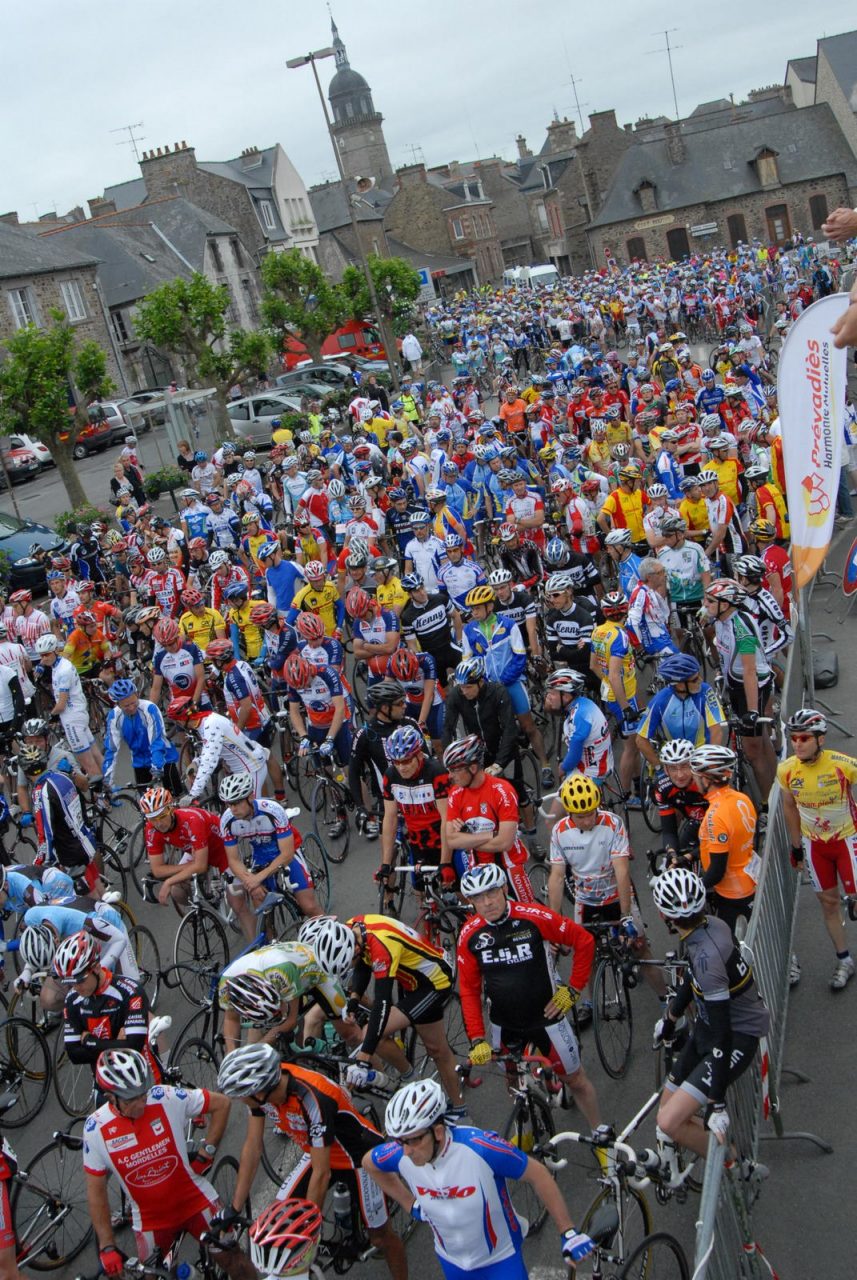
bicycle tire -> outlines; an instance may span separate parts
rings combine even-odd
[[[289,890],[285,890],[285,900],[273,907],[268,918],[267,934],[270,941],[296,941],[299,930],[304,918],[294,898]]]
[[[326,851],[328,860],[333,863],[342,863],[347,856],[350,844],[350,828],[347,808],[342,790],[334,780],[323,775],[318,777],[313,788],[310,808],[313,832]]]
[[[664,1232],[655,1232],[644,1238],[628,1258],[619,1274],[619,1280],[689,1280],[690,1273],[687,1258],[679,1242],[672,1236]]]
[[[276,1124],[266,1124],[261,1149],[261,1162],[264,1172],[278,1190],[298,1163],[299,1152],[287,1134],[278,1129]],[[304,1065],[301,1057],[300,1065]]]
[[[35,839],[25,830],[21,830],[11,819],[7,822],[5,830],[0,838],[0,848],[3,865],[12,865],[19,863],[33,864],[37,851],[37,845]]]
[[[217,1161],[210,1176],[210,1181],[217,1191],[221,1204],[232,1207],[235,1187],[237,1182],[239,1168],[239,1161],[234,1157],[228,1154]],[[248,1196],[241,1208],[242,1217],[252,1218],[251,1198]]]
[[[617,1190],[611,1185],[603,1186],[585,1212],[578,1228],[581,1233],[587,1233],[597,1213],[605,1203],[615,1206],[620,1214],[619,1228],[611,1246],[611,1252],[623,1260],[631,1256],[642,1240],[652,1233],[652,1222],[650,1205],[644,1194],[638,1189],[622,1183],[617,1198]],[[650,1280],[658,1280],[653,1275]]]
[[[69,1058],[66,1051],[63,1037],[59,1034],[54,1043],[53,1077],[54,1090],[62,1110],[68,1115],[74,1118],[84,1118],[92,1108],[94,1078],[92,1068],[88,1063],[75,1064]]]
[[[10,1015],[0,1026],[0,1087],[17,1093],[17,1103],[3,1118],[3,1128],[20,1128],[28,1124],[41,1111],[50,1088],[53,1070],[50,1048],[43,1032],[30,1021]]]
[[[656,834],[661,832],[662,827],[659,807],[656,800],[656,785],[652,768],[646,760],[642,762],[640,777],[640,795],[642,815],[645,823],[649,830]]]
[[[368,683],[369,667],[366,659],[357,659],[354,664],[351,679],[351,687],[355,702],[362,718],[365,723],[369,714],[368,695]]]
[[[185,1043],[190,1039],[199,1039],[212,1048],[215,1057],[221,1060],[225,1050],[225,1043],[220,1032],[220,1011],[219,1006],[199,1008],[189,1016],[175,1037],[174,1043],[170,1049],[166,1064],[169,1066],[175,1063]]]
[[[152,1010],[156,1008],[160,987],[161,963],[160,952],[155,938],[151,930],[144,926],[135,924],[127,932],[139,969],[139,982],[146,992]]]
[[[408,851],[401,839],[397,839],[394,849],[391,874],[387,881],[379,884],[378,897],[378,913],[401,920],[407,888],[408,869]]]
[[[122,901],[128,901],[128,875],[121,861],[121,853],[111,846],[103,845],[101,850],[102,862],[102,868],[99,874],[106,891],[118,892]]]
[[[212,971],[222,972],[229,960],[229,945],[225,929],[219,917],[206,907],[197,907],[182,919],[176,932],[173,956],[176,972],[177,985],[189,1003],[202,1007],[210,999]]]
[[[517,1099],[502,1134],[506,1140],[530,1157],[541,1161],[537,1152],[555,1133],[551,1110],[546,1101],[532,1089],[528,1088],[526,1101]],[[535,1236],[541,1229],[547,1218],[547,1210],[528,1183],[520,1180],[506,1184],[516,1214],[527,1223],[525,1237]]]
[[[309,868],[316,894],[323,913],[328,913],[332,897],[332,889],[331,876],[328,858],[324,845],[314,831],[303,836],[300,851]]]
[[[550,875],[550,865],[545,862],[534,862],[526,869],[535,900],[539,905],[548,906],[548,886]]]
[[[542,795],[541,768],[532,750],[527,747],[520,752],[520,762],[524,785],[531,798],[531,802],[535,808],[541,803]]]
[[[127,862],[131,879],[140,897],[143,898],[143,880],[149,868],[148,860],[145,855],[145,820],[136,825],[131,833],[127,850]]]
[[[15,1182],[12,1191],[12,1210],[20,1248],[35,1239],[39,1224],[50,1218],[56,1228],[44,1237],[49,1251],[26,1263],[27,1267],[39,1271],[52,1271],[63,1267],[82,1251],[92,1238],[93,1228],[86,1193],[86,1185],[80,1146],[70,1148],[58,1139],[41,1149],[26,1166],[27,1182]],[[57,1201],[70,1210],[60,1222],[56,1216]]]
[[[625,1075],[630,1057],[633,1034],[633,1025],[630,993],[618,962],[611,956],[604,956],[596,967],[592,988],[593,1031],[598,1055],[604,1069],[611,1078],[620,1079]]]
[[[216,1047],[208,1041],[198,1037],[186,1038],[169,1056],[168,1067],[177,1069],[181,1074],[182,1083],[197,1088],[216,1090],[220,1059]]]

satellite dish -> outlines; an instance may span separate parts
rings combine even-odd
[[[371,177],[362,177],[358,175],[355,179],[356,187],[356,191],[361,194],[371,191],[376,185],[376,180]]]

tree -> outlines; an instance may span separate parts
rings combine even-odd
[[[215,285],[198,272],[188,280],[179,279],[163,284],[146,296],[139,305],[135,317],[135,329],[139,336],[170,352],[183,363],[188,381],[201,387],[214,386],[220,412],[222,430],[229,436],[233,434],[227,410],[229,388],[267,367],[271,352],[270,338],[262,332],[227,331],[226,313],[230,304],[229,290],[225,285]]]
[[[289,337],[294,336],[301,341],[314,361],[320,361],[323,342],[342,324],[348,313],[346,300],[341,289],[328,280],[319,266],[295,249],[282,253],[268,253],[262,261],[260,269],[264,288],[261,310],[264,321],[278,337],[281,349]]]
[[[52,324],[46,328],[24,327],[5,341],[6,357],[0,365],[0,433],[23,432],[44,443],[50,450],[68,494],[73,509],[88,501],[71,454],[78,432],[87,421],[86,405],[77,403],[75,387],[87,404],[93,398],[110,394],[116,388],[107,374],[106,355],[96,342],[86,341],[76,348],[73,330],[60,311],[51,311]]]
[[[403,259],[396,257],[383,259],[370,254],[367,260],[377,297],[381,320],[381,336],[393,376],[394,387],[398,388],[398,377],[396,367],[397,348],[394,333],[393,321],[407,310],[420,293],[421,281],[418,272]],[[348,300],[349,314],[357,320],[375,314],[364,271],[356,266],[347,266],[343,274],[342,289]]]

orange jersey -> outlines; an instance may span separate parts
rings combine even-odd
[[[754,855],[754,840],[757,816],[754,805],[745,794],[730,787],[717,787],[706,793],[709,805],[699,828],[699,839],[701,863],[704,872],[708,871],[712,856],[727,853],[727,870],[716,886],[715,892],[723,898],[740,899],[751,896],[755,892],[756,882],[747,872],[747,867]]]

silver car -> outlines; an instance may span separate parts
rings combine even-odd
[[[290,414],[301,414],[300,399],[278,392],[265,392],[232,401],[227,409],[235,436],[256,448],[268,449],[271,447],[272,421]]]

